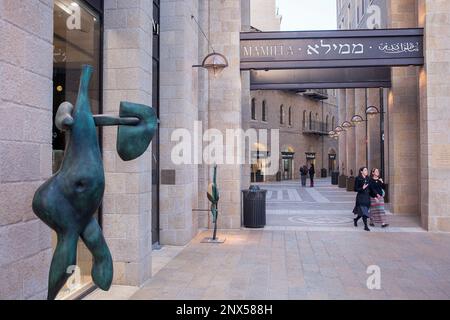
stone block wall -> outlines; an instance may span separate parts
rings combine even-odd
[[[229,65],[219,77],[211,80],[210,85],[209,128],[219,129],[224,135],[226,129],[242,129],[241,98],[240,48],[241,14],[241,1],[235,0],[210,0],[210,28],[211,34],[210,41],[216,52],[222,53],[227,57]],[[218,185],[221,191],[220,212],[219,224],[222,228],[230,229],[241,228],[241,184],[242,166],[234,164],[230,165],[219,165],[218,172],[220,179]]]
[[[0,0],[0,190],[0,299],[46,299],[48,272],[52,255],[51,242],[51,230],[34,215],[31,208],[32,199],[36,190],[52,173],[52,86],[53,36],[53,0],[36,0],[24,1]]]
[[[423,226],[431,231],[437,231],[450,232],[450,202],[447,195],[450,185],[450,137],[448,131],[450,116],[450,112],[448,108],[450,104],[450,86],[448,82],[450,69],[450,1],[440,1],[420,0],[419,5],[419,25],[425,27],[426,45],[425,51],[426,65],[420,70],[420,151],[420,169],[421,195],[421,213]]]
[[[175,172],[175,185],[161,184],[160,199],[161,243],[168,245],[185,245],[197,234],[198,222],[198,213],[192,211],[198,207],[198,165],[194,165],[193,156],[187,163],[178,165],[173,162],[171,156],[173,149],[180,141],[171,141],[172,133],[178,129],[184,129],[190,133],[183,137],[189,140],[188,145],[193,146],[194,130],[194,124],[199,118],[198,92],[199,84],[199,73],[203,72],[192,66],[202,63],[199,58],[198,37],[200,32],[195,20],[199,21],[199,10],[197,1],[181,1],[161,0],[161,103],[160,107],[161,123],[161,170],[171,170]],[[202,175],[202,183],[207,183],[208,178]],[[193,155],[194,148],[190,151]],[[191,18],[193,14],[195,19]]]
[[[103,140],[104,160],[106,179],[106,187],[103,208],[103,220],[105,237],[113,256],[115,273],[114,278],[114,284],[138,286],[144,283],[151,275],[151,253],[152,247],[151,224],[151,178],[152,158],[150,146],[145,154],[136,160],[129,162],[125,162],[120,159],[116,151],[117,127],[104,128]],[[152,1],[105,0],[104,26],[105,32],[104,39],[104,114],[118,115],[120,100],[151,105],[152,101]]]
[[[418,67],[398,67],[392,69],[392,87],[389,93],[389,174],[391,211],[396,214],[408,214],[415,215],[419,214],[420,201],[419,186],[419,111],[418,88]],[[390,2],[388,6],[389,12],[389,28],[408,28],[417,27],[417,7],[416,0],[401,0]]]

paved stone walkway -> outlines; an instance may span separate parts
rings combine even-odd
[[[274,184],[262,184],[263,188],[268,190],[267,209],[268,226],[263,230],[249,230],[221,231],[220,236],[226,238],[226,243],[218,245],[200,243],[210,232],[201,233],[184,249],[161,269],[145,286],[133,295],[131,299],[187,299],[191,300],[212,299],[216,300],[241,299],[444,299],[450,299],[450,234],[439,234],[427,233],[419,227],[417,218],[389,216],[392,227],[388,229],[374,228],[371,233],[353,227],[351,223],[355,195],[330,185],[329,180],[319,180],[314,189],[299,187],[298,182],[286,182]],[[371,290],[367,288],[368,270],[370,266],[380,267],[381,290]]]
[[[347,191],[331,185],[330,179],[317,179],[315,188],[301,187],[299,181],[290,181],[278,183],[272,183],[260,184],[260,187],[267,190],[267,220],[268,230],[325,231],[344,230],[349,231],[359,231],[354,229],[352,212],[355,203],[356,193]],[[388,219],[391,226],[389,229],[372,228],[374,232],[421,232],[425,231],[420,227],[420,220],[418,216],[394,216],[388,211]]]
[[[443,299],[450,299],[450,234],[414,233],[377,233],[337,231],[327,232],[241,230],[222,232],[219,236],[228,238],[224,244],[216,245],[200,243],[209,232],[201,234],[185,249],[152,278],[146,286],[133,295],[132,299],[264,299]],[[369,276],[366,272],[370,265],[378,265],[381,270],[381,290],[369,290],[366,283]]]

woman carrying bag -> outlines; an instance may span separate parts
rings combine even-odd
[[[359,174],[355,181],[355,191],[357,192],[356,203],[355,207],[353,212],[358,216],[354,220],[354,226],[358,228],[358,222],[362,217],[364,224],[364,231],[370,231],[368,226],[367,221],[369,217],[369,209],[371,204],[370,199],[370,187],[368,173],[368,168],[364,167],[360,169]]]

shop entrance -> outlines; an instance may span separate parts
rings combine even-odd
[[[53,102],[53,121],[59,106],[62,102],[69,101],[73,103],[77,99],[82,65],[87,64],[92,65],[95,71],[92,78],[89,90],[89,95],[93,114],[102,113],[102,49],[103,38],[102,29],[103,13],[101,1],[65,0],[59,0],[54,3],[54,21]],[[78,246],[76,266],[73,271],[78,283],[64,286],[56,299],[73,299],[89,293],[94,287],[91,276],[92,255],[80,239]],[[53,172],[55,173],[59,170],[63,158],[66,141],[65,133],[61,132],[53,125]],[[67,23],[73,8],[78,8],[80,15],[80,20],[73,25]],[[101,206],[96,214],[99,224],[103,226]],[[53,234],[52,245],[56,247],[56,234]],[[100,146],[102,151],[102,141],[100,137]],[[101,138],[102,131],[98,129]]]
[[[336,163],[337,159],[337,155],[335,151],[334,150],[330,152],[328,156],[328,168],[329,174],[330,176],[332,172],[336,171],[337,168]]]
[[[294,166],[293,162],[295,154],[296,153],[290,152],[283,152],[282,155],[282,169],[281,167],[282,175],[282,180],[292,180],[294,177],[293,178]]]

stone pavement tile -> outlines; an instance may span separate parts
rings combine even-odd
[[[229,287],[227,286],[212,286],[205,290],[203,296],[199,299],[204,300],[225,300],[229,299],[228,295]]]
[[[188,285],[190,288],[201,289],[207,289],[210,285],[215,275],[211,272],[207,272],[200,274],[196,274],[189,283]]]
[[[337,272],[336,268],[332,267],[324,267],[320,266],[320,271],[321,275],[327,278],[338,278],[339,276],[338,272]]]
[[[307,293],[307,299],[310,300],[328,300],[329,298],[328,293],[321,290],[318,290],[314,289],[312,290],[308,290]]]
[[[273,299],[280,297],[292,299],[430,299],[450,299],[450,282],[448,278],[450,262],[450,256],[444,253],[450,251],[450,237],[443,235],[418,234],[404,233],[368,235],[364,233],[352,232],[314,232],[268,231],[256,232],[244,230],[228,234],[224,233],[231,244],[234,235],[240,238],[234,245],[215,247],[205,246],[194,241],[148,282],[145,287],[134,295],[135,299],[151,299],[188,298],[205,299],[210,296],[219,299],[246,299],[250,298]],[[381,268],[382,291],[367,289],[366,282],[369,275],[366,272],[369,263],[378,264]]]
[[[288,290],[288,294],[289,300],[304,300],[308,299],[308,291],[306,287],[290,287]]]
[[[248,300],[265,300],[269,299],[269,290],[267,286],[250,286],[247,290],[245,294],[245,299]]]
[[[176,300],[178,293],[184,288],[175,286],[170,286],[169,283],[167,287],[161,288],[149,287],[145,287],[141,289],[131,297],[131,300]]]
[[[195,273],[182,270],[175,269],[169,268],[164,268],[158,272],[158,279],[163,279],[172,281],[185,282],[190,282],[194,277]]]
[[[347,286],[346,286],[344,282],[345,290],[346,294],[353,299],[367,300],[370,292],[370,290],[365,287],[357,286],[359,287]]]
[[[422,289],[429,299],[436,300],[446,300],[450,299],[450,294],[439,288],[436,287],[431,289],[427,288],[424,288]]]
[[[319,265],[314,263],[315,264],[307,263],[302,263],[302,268],[305,273],[308,272],[312,273],[310,272],[318,273],[320,272],[320,268]]]
[[[188,287],[179,291],[176,297],[177,300],[199,300],[203,299],[206,293],[207,289],[205,288],[196,288]]]
[[[289,292],[288,288],[284,289],[269,289],[268,298],[270,300],[289,300]]]

